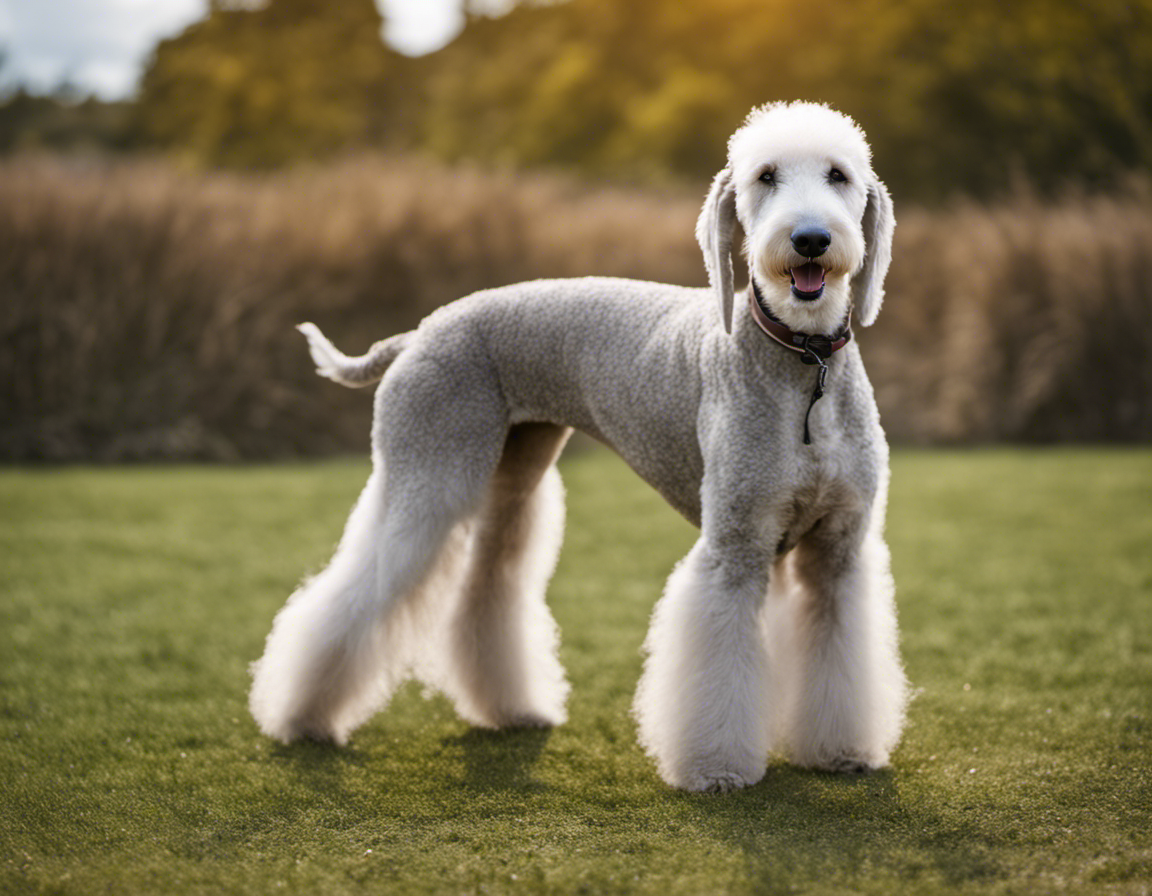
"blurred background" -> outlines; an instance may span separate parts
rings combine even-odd
[[[350,354],[474,290],[529,278],[605,274],[705,285],[692,227],[709,178],[724,164],[726,139],[753,106],[782,98],[824,101],[855,117],[871,139],[877,172],[893,192],[899,222],[885,308],[876,327],[858,333],[891,440],[907,444],[1148,442],[1152,428],[1152,0],[853,0],[0,0],[0,461],[258,460],[365,450],[371,401],[316,378],[294,323],[313,319]]]

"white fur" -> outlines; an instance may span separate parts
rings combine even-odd
[[[645,645],[648,658],[634,704],[643,746],[656,758],[665,781],[689,790],[730,790],[758,780],[763,775],[771,745],[764,720],[768,711],[768,658],[757,620],[767,584],[763,576],[750,569],[736,584],[725,581],[727,572],[702,539],[676,568],[655,611]]]
[[[780,682],[773,721],[775,745],[799,765],[832,770],[861,771],[885,766],[901,734],[906,685],[898,658],[896,625],[888,550],[879,530],[883,515],[883,497],[847,574],[839,578],[830,592],[829,606],[814,605],[809,584],[799,566],[807,559],[800,548],[778,562],[771,595],[766,629],[774,659],[773,680]]]
[[[731,140],[728,164],[713,183],[696,228],[713,290],[609,279],[538,281],[481,293],[436,311],[416,331],[380,341],[362,358],[347,358],[310,325],[302,326],[321,374],[350,386],[380,379],[373,426],[374,470],[329,567],[301,586],[275,620],[263,658],[255,664],[250,706],[263,732],[285,741],[304,736],[343,742],[411,674],[448,693],[463,717],[486,727],[563,723],[568,686],[557,657],[558,633],[543,599],[563,535],[563,491],[553,464],[573,426],[610,445],[702,533],[698,543],[672,574],[654,613],[634,708],[641,742],[669,784],[692,790],[726,790],[758,782],[773,750],[801,765],[837,772],[884,766],[899,738],[907,690],[897,649],[893,588],[883,534],[888,452],[855,342],[829,359],[826,395],[810,412],[812,445],[801,441],[816,371],[759,332],[746,305],[732,295],[732,235],[737,221],[745,228],[748,265],[772,312],[798,331],[835,332],[854,307],[860,324],[870,324],[880,308],[893,228],[890,198],[872,171],[867,143],[852,121],[820,105],[780,104],[756,110]],[[794,252],[790,235],[803,224],[830,233],[823,296],[807,302],[791,294],[788,270],[808,260]]]

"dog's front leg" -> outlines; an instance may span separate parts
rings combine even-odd
[[[697,791],[725,791],[753,784],[764,775],[769,750],[767,717],[767,659],[758,619],[766,593],[768,561],[760,551],[747,547],[718,546],[705,534],[670,576],[664,594],[655,611],[645,645],[647,659],[634,706],[643,745],[658,764],[663,779],[675,787]]]
[[[906,699],[906,684],[898,653],[892,582],[887,549],[880,534],[880,522],[852,513],[830,515],[785,558],[774,575],[771,635],[774,678],[778,682],[777,727],[778,746],[798,765],[838,772],[858,772],[885,766],[900,735]]]

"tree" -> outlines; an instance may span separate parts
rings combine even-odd
[[[386,49],[381,38],[381,18],[372,0],[271,0],[266,6],[254,7],[216,1],[207,18],[159,45],[143,79],[138,104],[140,125],[152,142],[176,149],[194,162],[246,166],[276,165],[298,157],[317,157],[378,139],[393,110],[388,77],[398,65],[397,56]]]

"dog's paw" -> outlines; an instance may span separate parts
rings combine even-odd
[[[691,788],[700,792],[713,793],[726,793],[741,789],[754,782],[745,781],[742,776],[734,772],[723,772],[712,775],[700,777],[700,786]]]
[[[691,770],[687,774],[671,775],[666,776],[665,781],[675,787],[692,792],[713,793],[727,793],[755,784],[763,777],[764,769],[750,766],[737,770],[730,766],[713,763],[709,763]]]
[[[837,774],[850,775],[866,775],[875,772],[877,767],[857,756],[845,755],[828,759],[811,766],[818,770]]]

